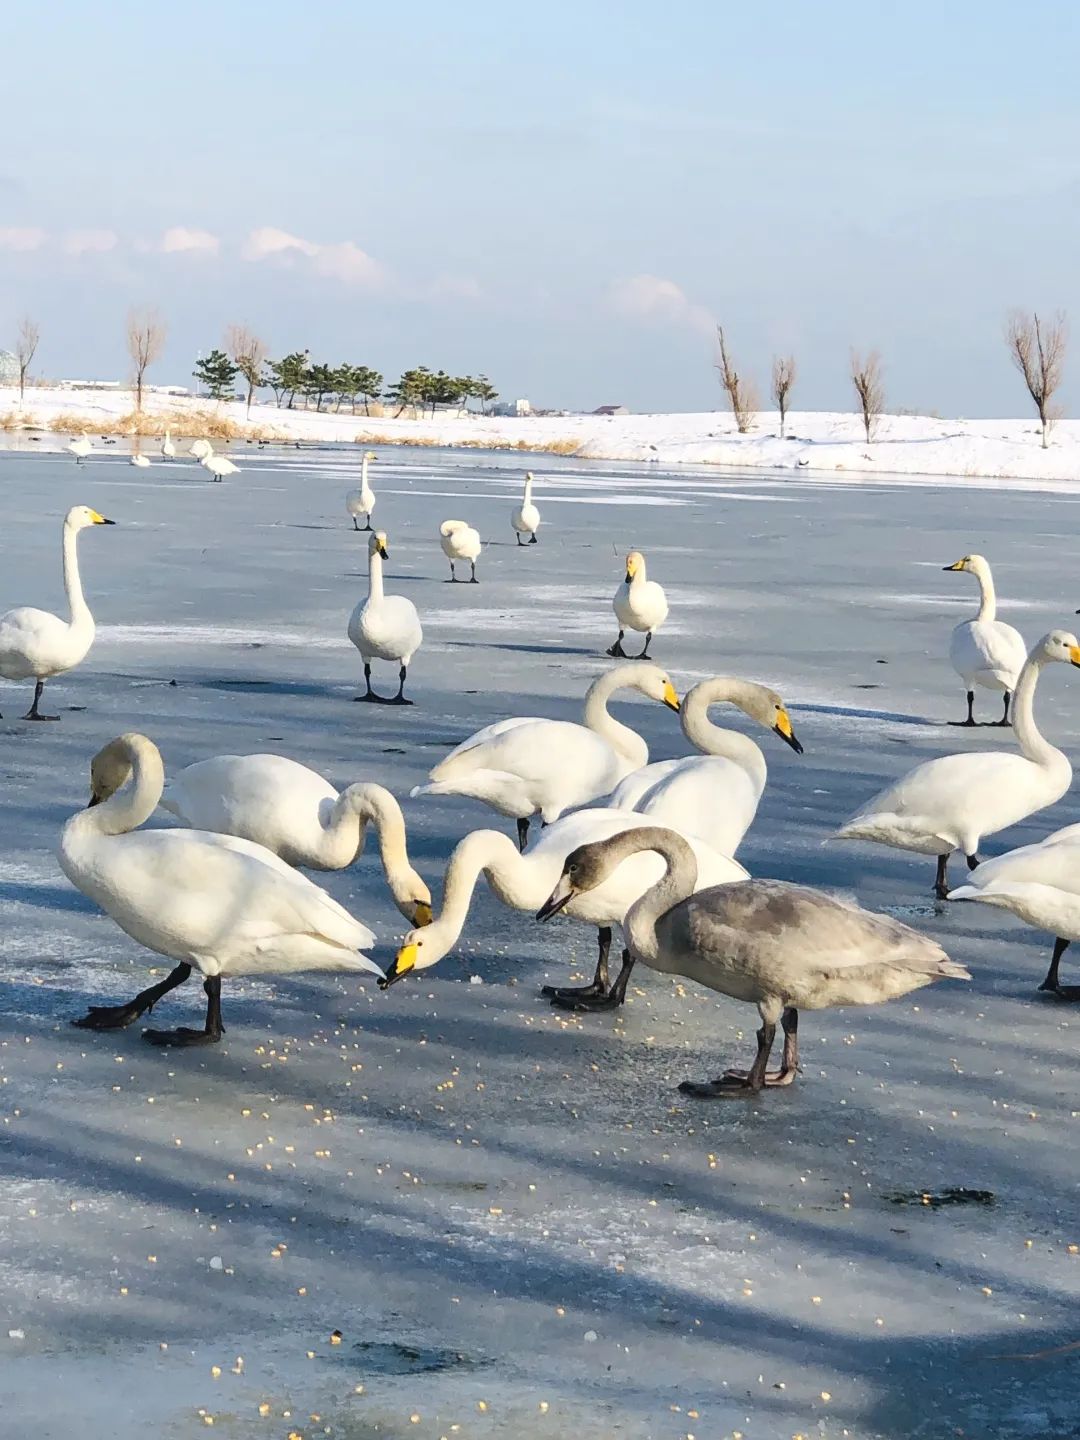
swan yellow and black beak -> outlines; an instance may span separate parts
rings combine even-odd
[[[778,711],[776,723],[773,728],[774,733],[779,736],[798,754],[804,753],[804,748],[795,735],[786,709],[782,708]]]
[[[565,908],[574,897],[575,891],[570,877],[564,872],[560,877],[552,893],[536,913],[536,918],[541,921],[545,921],[551,918]]]
[[[415,968],[417,957],[417,947],[415,943],[408,943],[400,948],[384,976],[377,981],[379,988],[385,990],[405,977],[409,972]]]
[[[99,513],[95,511],[91,511],[91,515],[92,523],[98,525],[115,525],[116,522],[103,516]]]
[[[415,928],[423,928],[431,924],[433,919],[433,912],[430,902],[419,900],[414,903],[413,923]]]
[[[1075,666],[1080,667],[1080,647],[1076,646],[1071,646],[1069,652],[1069,656],[1071,663]]]
[[[382,559],[389,559],[389,554],[388,549],[385,543],[381,540],[376,542],[375,551]]]
[[[670,681],[665,681],[664,689],[662,699],[664,704],[677,712],[680,710],[680,703],[679,698],[673,686]]]
[[[963,571],[967,569],[967,559],[965,557],[947,566],[941,568],[945,571]]]

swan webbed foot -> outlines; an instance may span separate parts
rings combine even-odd
[[[549,997],[553,1007],[573,1012],[599,1012],[615,1010],[624,1003],[624,997],[613,988],[606,992],[594,993],[591,985],[576,990],[570,989],[556,993]]]
[[[144,1012],[144,1007],[140,1006],[136,999],[125,1004],[113,1006],[90,1006],[85,1016],[73,1019],[70,1023],[76,1028],[104,1031],[124,1028],[138,1019]]]
[[[763,1086],[764,1081],[755,1085],[749,1078],[750,1072],[728,1071],[711,1081],[703,1082],[684,1081],[679,1084],[678,1089],[680,1093],[698,1099],[731,1098],[747,1098],[756,1095]]]
[[[1062,985],[1058,984],[1051,986],[1044,982],[1038,987],[1040,991],[1052,994],[1058,1001],[1074,1003],[1080,1001],[1080,985]]]
[[[23,721],[42,722],[58,722],[60,718],[58,715],[51,715],[43,714],[32,710],[22,717]]]
[[[379,695],[373,691],[368,690],[365,694],[353,697],[355,703],[362,703],[367,702],[372,703],[387,704],[394,703],[393,698]]]
[[[609,656],[615,658],[629,658],[623,648],[622,643],[623,633],[621,630],[615,643],[604,652]]]
[[[537,544],[538,542],[535,532],[531,537],[528,543],[531,544]]]
[[[643,649],[636,657],[631,657],[641,660],[650,658],[649,653],[649,648],[652,638],[652,633],[650,630],[647,634],[645,643]]]
[[[396,696],[385,699],[383,703],[401,706],[411,706],[415,703],[400,693]]]
[[[150,1044],[161,1047],[187,1047],[208,1045],[219,1043],[223,1032],[223,1028],[216,1031],[194,1029],[187,1027],[179,1027],[173,1030],[146,1029],[141,1037]]]
[[[44,683],[43,679],[37,679],[32,704],[26,715],[21,718],[26,721],[34,721],[51,722],[58,721],[60,717],[55,715],[46,715],[41,713],[39,708],[44,688]]]
[[[549,985],[543,986],[540,992],[541,996],[553,1001],[568,1002],[562,1008],[575,1008],[575,1001],[604,997],[607,993],[606,987],[600,982],[595,979],[587,985],[579,987],[560,987]]]
[[[946,722],[951,726],[958,728],[977,728],[977,722],[972,718],[968,718],[961,721],[952,721]]]

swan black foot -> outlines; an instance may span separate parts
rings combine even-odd
[[[967,717],[963,720],[959,722],[951,721],[950,725],[962,727],[975,727],[976,723],[973,713],[974,696],[974,692],[970,690],[966,692],[967,706]]]
[[[553,1001],[557,1000],[573,1002],[580,999],[587,1000],[605,995],[608,991],[609,981],[608,961],[612,935],[611,927],[606,926],[598,928],[598,959],[593,979],[588,985],[579,987],[560,987],[547,985],[542,987],[540,995]]]
[[[575,989],[556,990],[549,998],[553,1007],[575,1012],[599,1012],[615,1010],[623,1005],[629,978],[634,966],[634,962],[628,950],[624,950],[622,956],[622,967],[610,989],[602,989],[600,983],[606,978],[607,956],[604,944],[604,932],[600,931],[601,956],[592,985]],[[608,944],[610,944],[610,931],[608,931]]]
[[[538,542],[537,537],[534,533],[531,537],[528,543],[531,544],[537,544]]]
[[[104,1031],[124,1028],[151,1010],[158,1001],[190,977],[192,966],[182,961],[163,981],[141,992],[125,1004],[113,1006],[91,1006],[86,1015],[71,1022],[76,1028]]]
[[[624,631],[620,630],[617,640],[605,653],[609,656],[615,658],[629,658],[622,645]]]
[[[146,1042],[159,1047],[188,1047],[215,1044],[220,1042],[223,1030],[215,1032],[184,1027],[171,1030],[163,1030],[149,1029],[144,1031],[142,1037]]]
[[[678,1086],[680,1093],[699,1099],[730,1098],[745,1098],[756,1094],[764,1088],[782,1088],[792,1084],[798,1071],[798,1015],[796,1009],[788,1008],[783,1011],[782,1022],[785,1039],[781,1064],[779,1070],[769,1071],[767,1065],[775,1036],[775,1024],[764,1023],[757,1033],[758,1049],[753,1065],[749,1070],[729,1069],[712,1081],[702,1082],[684,1081]]]
[[[40,713],[39,707],[44,688],[44,682],[40,679],[36,682],[33,700],[30,710],[22,717],[24,721],[57,722],[60,717],[56,715],[47,715]]]

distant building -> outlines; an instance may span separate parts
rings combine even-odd
[[[594,410],[592,414],[599,416],[624,416],[630,413],[627,407],[623,405],[615,404],[613,405],[603,405]]]
[[[495,405],[491,413],[497,416],[508,417],[523,417],[531,415],[533,411],[531,404],[527,399],[522,398],[511,402],[500,402]]]
[[[0,350],[0,384],[6,385],[17,384],[19,379],[19,362],[17,358],[12,352],[5,350]]]

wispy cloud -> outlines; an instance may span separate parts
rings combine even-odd
[[[116,248],[119,243],[119,237],[114,231],[106,229],[84,229],[68,232],[63,239],[62,247],[65,252],[73,256],[78,256],[89,253],[99,254],[108,252]]]
[[[270,261],[307,263],[314,272],[356,287],[371,290],[382,290],[388,288],[389,278],[383,266],[352,241],[325,243],[316,242],[273,227],[260,227],[250,232],[242,249],[242,258],[253,263]]]
[[[207,255],[216,254],[220,248],[220,240],[216,235],[203,229],[178,226],[167,229],[162,236],[159,247],[162,253],[169,254],[192,253]]]
[[[612,284],[609,300],[615,309],[625,315],[689,328],[712,335],[715,327],[714,319],[707,309],[693,302],[674,281],[648,274],[641,274]]]
[[[31,252],[42,248],[47,241],[46,231],[32,227],[0,227],[0,249],[19,252]]]

